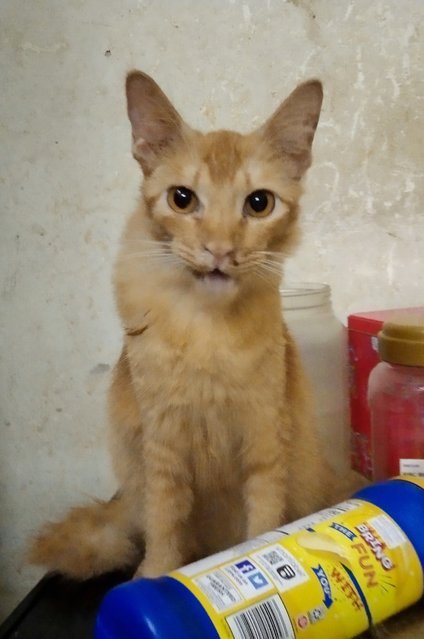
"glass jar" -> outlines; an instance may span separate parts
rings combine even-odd
[[[371,415],[373,474],[374,480],[380,480],[401,474],[411,474],[424,476],[424,313],[410,313],[384,323],[382,331],[378,334],[378,345],[381,361],[372,371],[369,379],[368,394]]]
[[[331,290],[328,285],[315,283],[298,283],[285,285],[281,292],[284,318],[292,335],[298,346],[305,371],[312,387],[314,398],[315,417],[327,459],[333,468],[340,473],[346,472],[350,467],[349,452],[348,383],[348,364],[347,335],[345,327],[334,315],[331,303]]]

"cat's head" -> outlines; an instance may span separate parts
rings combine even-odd
[[[145,175],[142,192],[143,204],[139,213],[146,217],[149,238],[133,238],[145,244],[145,252],[159,268],[173,270],[176,276],[201,294],[231,298],[243,289],[269,286],[278,287],[281,276],[281,261],[295,242],[301,179],[311,162],[311,147],[322,104],[322,87],[319,81],[313,80],[299,85],[260,129],[246,135],[230,131],[218,131],[204,134],[189,128],[152,78],[135,70],[127,76],[128,115],[132,126],[133,152]]]

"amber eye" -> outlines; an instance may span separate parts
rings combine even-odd
[[[249,195],[247,197],[244,204],[244,214],[253,217],[266,217],[273,211],[275,204],[275,198],[274,194],[267,190],[261,189],[253,192]]]
[[[172,187],[168,190],[167,199],[168,204],[175,212],[182,213],[191,213],[198,207],[198,199],[195,193],[189,188],[182,186],[178,186],[176,187]]]

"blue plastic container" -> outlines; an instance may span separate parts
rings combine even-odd
[[[111,590],[106,596],[102,604],[98,615],[95,635],[96,639],[220,639],[220,635],[205,608],[185,585],[173,577],[166,576],[156,579],[140,579],[125,583]],[[398,525],[413,545],[424,573],[424,481],[419,484],[402,477],[368,486],[355,494],[352,498],[367,502],[376,506],[390,516]],[[269,639],[266,635],[257,634],[260,639]],[[397,612],[388,610],[387,617]],[[339,634],[344,637],[356,635]],[[369,618],[370,624],[375,620]]]

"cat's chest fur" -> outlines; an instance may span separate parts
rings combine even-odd
[[[254,317],[250,322],[241,324],[234,318],[228,319],[213,313],[198,312],[192,316],[162,313],[155,315],[154,310],[149,316],[146,329],[143,334],[130,341],[128,346],[133,364],[133,372],[145,396],[143,401],[156,403],[162,401],[181,409],[185,408],[193,412],[231,410],[232,406],[245,402],[249,389],[253,388],[267,367],[271,355],[279,354],[282,365],[284,347],[283,340],[267,335],[276,335],[267,324],[255,326]],[[161,381],[153,388],[151,384],[153,378]]]

